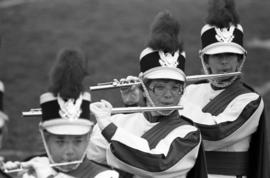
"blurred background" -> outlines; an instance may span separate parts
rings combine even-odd
[[[138,75],[139,69],[138,65],[140,52],[145,46],[149,31],[149,26],[156,14],[160,11],[166,9],[170,10],[182,25],[182,33],[187,56],[186,71],[188,75],[201,73],[201,65],[198,56],[198,51],[200,47],[200,29],[204,24],[204,20],[207,14],[207,0],[85,0],[0,0],[0,34],[2,41],[0,52],[0,79],[5,83],[4,109],[10,118],[8,125],[8,134],[4,143],[4,147],[0,152],[8,159],[19,160],[31,155],[42,152],[43,148],[38,129],[39,118],[22,118],[20,112],[39,107],[39,95],[46,91],[48,86],[48,73],[56,58],[57,51],[65,47],[79,47],[84,51],[87,57],[90,76],[85,81],[85,88],[101,82],[106,82],[132,75]],[[245,42],[248,53],[248,58],[244,67],[244,80],[259,91],[264,97],[269,119],[270,91],[270,79],[269,75],[270,63],[270,23],[269,16],[270,0],[242,0],[236,2],[237,7],[245,33]],[[118,89],[92,92],[92,100],[96,101],[102,98],[109,100],[115,106],[121,106],[121,101]]]

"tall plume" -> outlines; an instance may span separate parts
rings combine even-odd
[[[85,57],[81,51],[77,49],[63,49],[63,50],[59,52],[56,62],[51,71],[50,76],[50,80],[51,84],[49,88],[49,91],[53,93],[54,95],[58,95],[58,94],[64,99],[68,99],[70,98],[77,99],[82,91],[83,91],[83,80],[87,74],[86,66],[86,61]]]
[[[172,53],[178,50],[181,52],[182,50],[182,43],[180,39],[179,38],[180,25],[167,10],[163,12],[160,12],[155,18],[151,26],[151,33],[150,38],[147,45],[150,47],[154,50],[163,50],[164,52],[168,52]]]
[[[239,22],[239,16],[235,8],[235,4],[234,0],[209,0],[209,3],[208,16],[205,22],[213,26],[217,26],[218,28],[222,28],[229,27],[231,24],[236,26]]]

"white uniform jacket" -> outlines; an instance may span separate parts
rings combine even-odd
[[[180,113],[187,117],[192,119],[197,125],[201,131],[206,152],[207,165],[209,174],[209,178],[235,178],[236,176],[245,177],[249,168],[248,152],[252,136],[256,131],[258,127],[260,118],[262,115],[264,108],[264,103],[261,97],[240,81],[236,81],[231,86],[225,89],[214,90],[209,83],[194,84],[187,86],[184,94],[181,100],[181,104],[184,106],[184,110],[180,111]]]
[[[194,165],[200,148],[201,138],[199,130],[188,121],[179,116],[178,112],[174,112],[171,116],[167,117],[151,118],[150,114],[135,113],[133,114],[118,114],[111,117],[113,123],[108,126],[101,132],[97,125],[94,127],[88,150],[88,158],[98,162],[107,164],[135,175],[134,177],[140,177],[171,178],[175,177],[180,178],[184,178]],[[156,122],[150,122],[150,120],[156,119]]]

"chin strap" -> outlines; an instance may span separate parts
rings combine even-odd
[[[211,84],[212,85],[217,88],[225,88],[229,86],[237,79],[238,79],[238,76],[235,76],[230,79],[231,80],[226,81],[222,81],[221,83],[214,79],[209,79],[209,81]]]
[[[149,92],[142,79],[141,78],[140,76],[139,79],[139,80],[144,91],[146,97],[149,102],[149,103],[152,107],[156,107],[153,101],[150,96]],[[164,113],[160,111],[154,111],[161,115],[163,116],[167,116],[171,114],[174,110],[169,111],[171,112],[165,113]]]
[[[228,81],[218,82],[218,80],[216,79],[207,79],[214,87],[221,88],[225,88],[231,85],[235,80],[239,78],[238,76],[235,76],[233,77],[229,80]],[[204,72],[206,75],[211,74],[209,70],[206,66],[204,60],[203,55],[200,56]],[[238,69],[236,69],[238,70],[233,72],[241,72],[246,59],[246,55],[244,55],[243,58],[243,60],[240,65]]]
[[[47,144],[44,133],[44,127],[43,129],[41,125],[39,130],[41,135],[41,136],[44,147],[49,159],[49,160],[52,164],[56,163],[53,159],[49,150]],[[79,164],[75,164],[71,169],[65,169],[61,167],[55,167],[59,170],[63,172],[69,172],[69,171],[77,169],[81,163],[77,163]],[[84,157],[85,158],[87,151],[87,146],[86,148],[83,155],[82,156],[80,160],[77,160],[83,162]],[[90,140],[89,138],[88,140]]]

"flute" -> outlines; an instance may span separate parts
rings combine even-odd
[[[199,81],[208,79],[212,79],[228,77],[237,76],[241,75],[241,72],[230,72],[232,73],[217,74],[199,75],[191,75],[186,77],[187,82],[189,82],[190,83]],[[140,85],[141,83],[140,81],[136,81],[132,82],[123,83],[115,81],[113,82],[98,83],[97,86],[91,86],[89,87],[91,91],[97,90],[108,89],[120,87],[125,87],[135,85]]]
[[[143,112],[155,111],[170,110],[182,110],[183,108],[183,106],[179,105],[175,106],[165,106],[147,107],[126,107],[112,108],[112,109],[111,113],[114,114],[128,113]],[[30,109],[30,111],[22,112],[22,116],[25,117],[38,117],[42,115],[42,112],[40,108],[36,108],[34,109]]]
[[[82,163],[81,159],[80,161],[76,161],[68,162],[57,163],[49,164],[50,167],[67,166],[66,165],[78,164]],[[13,169],[7,170],[9,169],[4,169],[4,172],[10,174],[8,173],[13,173],[20,172],[26,170],[26,168],[21,167],[19,168]]]

